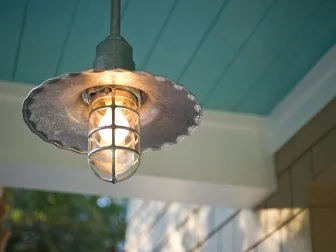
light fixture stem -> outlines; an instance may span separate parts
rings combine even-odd
[[[119,37],[120,35],[120,0],[111,0],[111,20],[110,31],[110,35],[113,37]]]
[[[96,48],[96,57],[92,67],[95,69],[105,70],[110,69],[124,69],[132,71],[135,70],[135,64],[133,60],[133,53],[132,48],[128,42],[120,35],[120,19],[121,15],[120,11],[121,9],[121,5],[120,0],[111,0],[111,16],[110,33],[107,38],[98,44]]]

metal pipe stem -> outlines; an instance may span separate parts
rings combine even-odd
[[[120,11],[121,7],[120,0],[111,0],[111,20],[110,31],[110,35],[113,37],[119,37],[120,35]]]

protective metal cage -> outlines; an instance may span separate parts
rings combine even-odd
[[[89,117],[88,150],[88,162],[93,171],[100,179],[114,183],[119,182],[128,178],[134,174],[140,163],[140,116],[139,109],[141,101],[140,94],[138,90],[132,88],[122,87],[104,86],[87,90],[84,96],[88,97],[90,110]]]

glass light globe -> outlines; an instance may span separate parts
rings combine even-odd
[[[89,123],[88,146],[88,163],[96,175],[103,180],[110,181],[114,183],[125,179],[132,175],[136,170],[140,163],[140,118],[139,114],[140,98],[139,92],[135,89],[114,87],[102,88],[98,88],[96,92],[92,92],[89,103],[90,108]]]

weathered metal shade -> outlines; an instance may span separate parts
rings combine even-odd
[[[32,90],[24,101],[22,110],[24,120],[32,131],[46,141],[52,143],[61,148],[71,150],[80,153],[87,153],[88,147],[87,139],[88,131],[88,120],[89,108],[82,98],[82,93],[89,88],[106,85],[124,86],[139,89],[144,95],[143,102],[140,109],[141,127],[141,152],[160,149],[165,146],[177,143],[185,136],[190,134],[200,123],[200,119],[202,112],[201,107],[194,96],[185,88],[164,77],[154,76],[148,73],[139,71],[134,72],[120,69],[114,69],[112,70],[90,70],[79,73],[69,73],[46,81]]]

